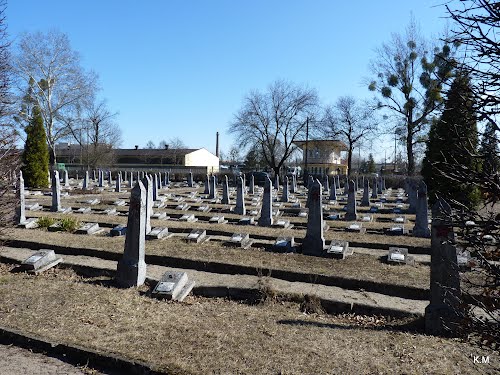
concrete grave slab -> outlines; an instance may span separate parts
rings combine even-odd
[[[290,221],[281,219],[279,219],[274,222],[273,227],[285,229],[291,229],[293,226],[293,224],[290,224]]]
[[[118,213],[115,208],[109,208],[102,211],[103,214],[113,216],[118,215]]]
[[[206,230],[198,229],[194,229],[185,238],[187,242],[192,242],[199,243],[207,241],[209,238],[206,234]]]
[[[126,201],[124,200],[117,200],[113,202],[113,205],[118,206],[124,206],[126,205]]]
[[[413,257],[408,255],[408,249],[406,248],[391,247],[390,246],[389,251],[387,258],[387,262],[389,263],[396,264],[402,264],[404,265],[409,264],[414,264],[414,259]]]
[[[146,234],[146,239],[149,240],[156,240],[170,237],[173,234],[169,234],[168,228],[160,227],[153,227],[150,232]]]
[[[345,259],[345,257],[353,254],[353,250],[349,247],[349,242],[345,241],[336,240],[332,240],[330,244],[328,246],[326,252],[327,256],[339,259]]]
[[[295,245],[294,237],[278,237],[275,242],[273,246],[274,250],[276,250],[282,252],[294,252],[296,244]]]
[[[240,247],[244,249],[246,249],[250,248],[253,242],[250,238],[248,233],[234,233],[231,237],[228,243],[231,245]]]
[[[34,203],[32,204],[25,204],[25,210],[32,211],[38,211],[42,209],[42,206],[39,205],[39,203]]]
[[[356,222],[348,225],[345,229],[347,232],[364,233],[366,232],[366,228],[364,228],[361,222]]]
[[[226,220],[225,221],[224,216],[216,215],[218,216],[214,216],[209,219],[209,223],[214,224],[224,224],[228,223],[228,220]]]
[[[177,220],[181,221],[192,222],[197,222],[198,220],[195,216],[194,214],[184,214]]]
[[[255,218],[253,217],[244,217],[240,219],[237,224],[240,225],[254,225],[255,223]]]
[[[92,211],[90,207],[82,207],[75,210],[75,213],[82,214],[88,214],[92,212],[90,211]]]
[[[29,218],[18,224],[18,227],[28,229],[33,229],[38,228],[38,219],[36,218]]]
[[[408,233],[404,225],[395,225],[388,228],[384,228],[384,233],[387,235],[404,235]]]
[[[191,291],[196,283],[189,280],[187,274],[184,272],[179,272],[167,271],[162,277],[152,292],[152,296],[158,298],[164,298],[168,300],[172,300],[182,302],[185,298]]]
[[[202,212],[207,212],[211,211],[211,207],[207,205],[202,205],[197,208],[197,211]]]
[[[21,263],[21,267],[29,273],[39,274],[40,273],[55,266],[63,260],[60,256],[57,256],[53,250],[47,249],[42,249],[32,255],[26,259]]]
[[[170,217],[164,212],[155,212],[149,217],[153,219],[164,220],[168,220]]]
[[[98,223],[85,223],[79,228],[74,232],[77,234],[86,234],[91,235],[101,231],[101,228],[100,228]]]
[[[110,234],[110,236],[114,237],[115,236],[123,236],[126,234],[127,228],[128,227],[124,226],[118,225],[111,229]]]
[[[361,217],[361,221],[364,222],[372,222],[373,220],[373,216],[371,215],[362,215]]]

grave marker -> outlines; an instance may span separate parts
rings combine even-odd
[[[323,215],[321,198],[322,196],[322,187],[319,181],[317,179],[312,185],[310,191],[310,201],[306,235],[302,244],[302,250],[303,254],[310,255],[321,256],[324,252],[325,242],[323,233],[324,229]]]
[[[136,185],[131,191],[129,210],[127,225],[127,231],[125,240],[124,253],[117,265],[116,279],[119,285],[126,287],[139,286],[144,283],[146,276],[145,249],[145,245],[147,206],[147,191],[142,182],[138,181]]]

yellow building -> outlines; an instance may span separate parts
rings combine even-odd
[[[341,151],[347,151],[347,146],[342,142],[338,140],[311,140],[307,141],[297,141],[293,143],[303,150],[303,166],[304,173],[315,175],[347,175],[347,161],[341,158]]]

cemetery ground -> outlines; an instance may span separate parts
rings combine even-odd
[[[500,369],[499,354],[461,340],[424,335],[423,312],[428,302],[429,287],[430,239],[383,235],[384,228],[390,227],[395,216],[389,209],[373,214],[372,221],[364,223],[366,233],[345,232],[346,220],[327,220],[329,228],[324,234],[327,244],[332,240],[348,240],[355,253],[343,259],[308,256],[278,249],[275,245],[277,237],[292,238],[299,244],[305,235],[307,218],[299,217],[290,204],[283,204],[281,218],[293,223],[293,228],[264,227],[237,224],[241,216],[228,211],[228,205],[213,203],[209,212],[199,211],[203,189],[176,187],[161,192],[172,195],[165,200],[166,206],[153,209],[171,216],[169,220],[151,219],[151,227],[167,227],[172,237],[146,241],[147,283],[141,287],[125,289],[116,287],[114,280],[117,262],[123,253],[124,236],[110,237],[109,230],[118,225],[126,225],[128,206],[114,205],[117,200],[128,200],[130,192],[115,193],[107,189],[90,193],[75,189],[62,199],[62,204],[74,210],[88,205],[93,211],[82,214],[64,214],[49,212],[50,197],[28,195],[27,204],[35,201],[46,208],[42,211],[27,211],[27,217],[75,218],[80,222],[100,223],[101,232],[90,235],[35,229],[12,228],[3,235],[5,245],[0,251],[0,328],[54,343],[72,346],[139,363],[156,371],[175,374],[208,373],[281,373],[285,374],[432,373],[494,373]],[[180,303],[152,298],[151,291],[166,269],[183,269],[197,283],[192,294]],[[65,259],[58,266],[36,276],[19,271],[18,263],[38,249],[53,249]],[[387,249],[393,247],[406,247],[415,260],[414,264],[398,265],[387,264]],[[253,242],[248,249],[228,245],[233,233],[248,233]],[[198,243],[186,241],[186,236],[194,229],[205,230],[210,240]],[[186,213],[194,214],[199,221],[189,223],[178,219]],[[210,223],[209,218],[222,214],[227,223]],[[175,209],[178,202],[188,202],[191,207],[188,211]],[[489,363],[474,363],[474,356],[489,356]],[[326,210],[341,212],[342,204],[332,204]],[[411,228],[414,216],[405,214],[406,227]],[[84,200],[97,199],[101,202],[90,206]],[[251,197],[247,197],[247,211],[252,209]],[[368,208],[359,207],[358,214],[368,213]],[[104,212],[110,208],[116,209],[118,214]]]

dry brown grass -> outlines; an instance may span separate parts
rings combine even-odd
[[[181,370],[192,373],[289,374],[380,374],[397,373],[426,374],[449,374],[453,373],[474,374],[481,370],[492,374],[499,370],[498,354],[488,353],[458,341],[426,336],[410,331],[401,331],[402,321],[386,322],[384,318],[351,316],[332,316],[302,313],[297,304],[270,302],[255,306],[218,299],[189,298],[186,303],[170,303],[149,298],[135,289],[114,289],[105,277],[85,279],[68,270],[53,270],[39,276],[8,273],[10,267],[0,264],[0,324],[58,342],[73,344],[120,355],[130,359],[144,361],[160,369]],[[490,355],[490,365],[473,365],[471,355]]]
[[[418,263],[414,266],[397,266],[386,264],[378,257],[362,254],[355,254],[341,261],[333,259],[314,257],[298,254],[281,254],[253,248],[246,250],[221,246],[220,242],[210,242],[199,245],[187,243],[177,236],[164,240],[146,242],[146,254],[174,257],[205,262],[215,262],[247,266],[257,269],[277,269],[311,274],[311,282],[315,282],[315,275],[321,275],[338,276],[352,279],[376,281],[391,284],[424,288],[429,288],[429,267]],[[103,235],[88,236],[49,232],[42,230],[13,229],[7,233],[8,238],[27,240],[49,245],[95,249],[118,253],[123,252],[124,242],[124,237],[111,237]]]

